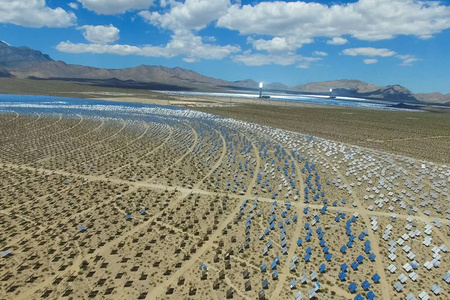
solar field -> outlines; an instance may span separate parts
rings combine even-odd
[[[90,113],[59,111],[2,111],[0,119],[0,299],[371,299],[446,299],[450,293],[450,259],[449,252],[450,198],[448,192],[450,168],[445,165],[347,144],[275,128],[183,109],[171,109],[156,106],[144,113],[104,114],[102,108]]]

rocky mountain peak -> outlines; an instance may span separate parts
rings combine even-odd
[[[8,64],[18,62],[43,62],[54,61],[49,55],[44,54],[40,51],[31,49],[27,47],[14,47],[3,41],[0,41],[0,63],[4,64]]]

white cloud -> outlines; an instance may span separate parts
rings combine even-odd
[[[327,41],[327,44],[334,45],[342,45],[347,43],[348,41],[347,39],[339,37],[333,37],[332,39]]]
[[[362,60],[366,64],[370,64],[377,63],[379,60],[372,57],[392,57],[394,56],[402,61],[399,65],[406,66],[411,66],[413,62],[420,60],[420,59],[413,55],[409,54],[398,54],[394,51],[384,48],[360,47],[362,48],[352,48],[344,49],[343,52],[344,55],[357,56],[367,56],[372,58]]]
[[[82,3],[83,7],[87,9],[95,12],[98,14],[110,15],[119,14],[125,13],[127,11],[147,9],[153,4],[154,0],[76,0],[81,3]]]
[[[363,60],[364,64],[374,64],[378,62],[378,60],[376,59],[370,58],[372,59],[365,59]]]
[[[160,7],[164,8],[168,5],[166,0],[160,0]]]
[[[158,12],[143,11],[138,14],[151,24],[166,29],[174,31],[183,30],[198,30],[204,28],[211,22],[226,14],[230,5],[230,0],[187,0],[183,3],[174,1],[169,1],[170,7],[169,11],[161,14]]]
[[[184,60],[188,62],[195,62],[204,59],[222,59],[233,53],[239,52],[240,48],[237,46],[226,45],[228,46],[221,46],[209,44],[203,44],[201,36],[196,36],[190,33],[185,33],[182,35],[173,35],[171,40],[166,46],[154,46],[150,45],[142,46],[136,46],[116,44],[101,44],[97,43],[91,44],[85,44],[81,43],[75,44],[69,41],[59,43],[56,48],[61,52],[76,53],[108,53],[122,55],[137,55],[153,57],[164,57],[168,58],[178,56],[184,56]]]
[[[138,13],[145,21],[153,25],[173,32],[172,39],[167,45],[158,47],[158,49],[164,49],[164,54],[158,56],[172,57],[180,55],[185,56],[183,60],[187,62],[195,62],[204,59],[221,59],[229,55],[240,51],[240,47],[231,45],[223,46],[202,43],[204,42],[213,42],[217,39],[213,36],[199,37],[192,32],[205,28],[209,24],[223,15],[226,14],[231,4],[230,0],[186,0],[184,3],[173,0],[160,1],[161,8],[167,7],[166,12],[160,12],[142,11]],[[144,55],[151,54],[151,51],[143,51]]]
[[[361,0],[357,2],[332,5],[327,5],[311,2],[284,2],[280,1],[272,2],[262,2],[255,5],[232,5],[227,14],[219,18],[216,26],[238,31],[242,34],[251,34],[268,35],[281,37],[296,36],[304,38],[325,37],[335,38],[344,35],[349,35],[361,40],[374,40],[391,39],[398,35],[410,35],[427,38],[446,29],[450,28],[450,7],[436,1],[398,0]],[[345,41],[332,39],[331,43]]]
[[[56,49],[62,52],[73,53],[96,53],[98,54],[103,53],[107,53],[123,55],[128,55],[132,54],[141,55],[144,51],[142,47],[133,46],[127,45],[119,45],[97,44],[87,44],[79,43],[75,44],[69,41],[64,42],[60,42],[56,47]]]
[[[396,57],[403,61],[402,62],[400,65],[405,66],[411,66],[413,62],[421,60],[413,55],[407,54],[405,55],[397,55]]]
[[[253,44],[253,48],[260,51],[267,51],[270,53],[282,53],[280,52],[289,53],[293,53],[304,44],[311,43],[314,41],[311,39],[299,39],[294,36],[289,37],[275,37],[270,40],[258,39],[256,40],[250,37],[247,40],[247,42]]]
[[[98,26],[87,25],[79,27],[80,30],[84,30],[83,35],[85,39],[92,43],[103,44],[111,43],[117,41],[119,38],[119,29],[112,25],[106,26]]]
[[[353,56],[366,56],[373,57],[377,56],[386,57],[393,56],[397,53],[393,51],[385,48],[384,48],[362,47],[360,48],[351,48],[345,49],[343,50],[343,54]]]
[[[314,50],[313,55],[318,56],[328,56],[328,53],[321,51],[315,51]]]
[[[73,2],[69,2],[71,3],[67,3],[69,4],[67,5],[73,9],[75,9],[75,10],[79,8],[79,7],[78,3]]]
[[[275,64],[286,66],[289,65],[298,64],[298,67],[303,68],[308,68],[310,63],[316,61],[321,60],[321,58],[304,57],[304,56],[296,54],[287,55],[271,54],[251,53],[249,50],[241,55],[237,55],[232,59],[236,62],[241,62],[248,66],[257,66]]]
[[[73,12],[68,12],[59,7],[54,9],[50,8],[45,4],[45,0],[29,0],[25,1],[19,0],[0,0],[0,23],[9,23],[26,27],[68,27],[74,25],[77,19]]]
[[[202,39],[203,41],[212,42],[216,41],[216,37],[214,36],[203,36]]]

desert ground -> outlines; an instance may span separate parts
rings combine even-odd
[[[450,129],[448,115],[423,112],[386,112],[301,105],[286,106],[269,103],[253,104],[249,100],[176,98],[152,99],[151,95],[130,96],[131,92],[98,91],[88,91],[98,98],[133,101],[184,106],[195,109],[156,109],[128,118],[92,114],[20,113],[11,110],[0,112],[0,299],[359,299],[427,299],[447,299],[450,289],[449,225],[450,211],[448,154]],[[223,118],[206,112],[231,117]]]

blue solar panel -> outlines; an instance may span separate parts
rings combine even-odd
[[[326,269],[326,268],[325,264],[321,264],[323,265],[320,265],[319,270],[320,273],[324,273]]]
[[[277,263],[278,262],[274,261],[271,263],[271,268],[272,270],[277,268]]]
[[[348,287],[349,291],[352,293],[356,291],[357,287],[357,286],[353,281]]]
[[[296,284],[296,280],[294,279],[292,279],[289,283],[291,288],[295,288]]]

